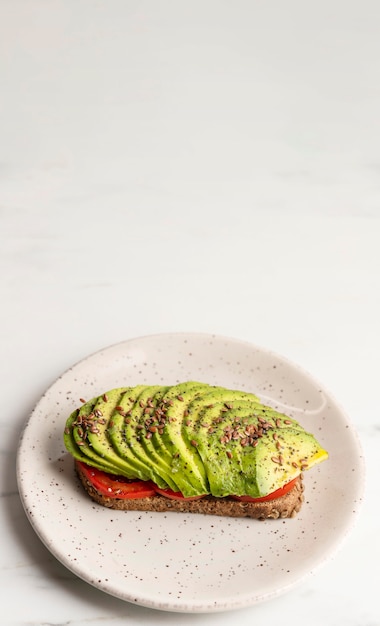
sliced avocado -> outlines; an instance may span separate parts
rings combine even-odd
[[[198,453],[192,444],[182,438],[182,426],[187,417],[188,405],[206,389],[211,387],[206,384],[191,381],[172,386],[164,396],[163,401],[166,407],[165,414],[165,427],[161,433],[156,433],[152,440],[158,453],[170,464],[173,479],[177,484],[177,490],[182,492],[185,497],[209,493],[209,489],[204,468]]]
[[[180,490],[172,470],[172,463],[167,460],[162,453],[160,445],[160,437],[166,426],[166,405],[162,400],[170,387],[162,387],[153,398],[152,402],[154,406],[144,421],[145,431],[146,435],[142,437],[141,442],[149,461],[150,458],[160,475],[170,489],[176,492]]]
[[[247,464],[256,463],[256,479],[259,495],[265,495],[278,489],[297,476],[304,470],[308,469],[327,458],[327,452],[321,448],[313,435],[305,431],[288,428],[284,428],[277,432],[278,436],[277,442],[273,438],[267,438],[257,446],[255,455],[247,458],[243,468],[243,472]],[[278,450],[277,446],[278,441],[283,447]]]
[[[137,396],[143,392],[146,386],[138,386],[140,387],[118,389],[107,392],[106,396],[100,396],[94,408],[94,414],[98,417],[95,432],[88,431],[87,438],[95,454],[118,468],[119,473],[129,478],[138,478],[142,480],[148,480],[150,477],[146,470],[145,465],[132,461],[130,457],[122,456],[116,451],[111,440],[110,434],[114,429],[114,423],[119,417],[119,413],[115,407],[120,407],[125,397],[133,395]]]
[[[305,470],[327,458],[328,454],[318,443],[312,434],[306,432],[298,422],[261,403],[255,394],[191,381],[172,386],[144,385],[114,389],[88,402],[70,415],[66,423],[64,441],[67,449],[75,458],[112,474],[119,474],[133,479],[152,480],[160,487],[182,492],[185,497],[210,493],[218,497],[237,495],[264,496],[278,489]]]
[[[191,435],[193,425],[199,418],[200,409],[219,398],[229,400],[246,397],[247,393],[212,386],[194,381],[172,386],[163,399],[167,406],[166,413],[166,426],[161,434],[155,434],[152,439],[157,451],[171,466],[173,480],[177,482],[179,490],[187,497],[211,492],[204,465]],[[251,393],[251,398],[257,400],[256,396]]]
[[[130,464],[140,468],[142,472],[152,480],[161,488],[166,489],[169,485],[171,488],[175,486],[167,472],[168,468],[155,453],[151,440],[156,423],[155,416],[161,399],[167,388],[160,386],[146,386],[142,389],[138,389],[136,393],[125,393],[119,403],[121,411],[113,419],[112,427],[109,428],[109,437],[117,453],[127,460]]]
[[[145,471],[145,465],[137,463],[131,463],[128,459],[123,457],[116,452],[109,437],[109,432],[112,428],[114,419],[119,418],[119,414],[116,410],[123,397],[141,393],[147,386],[142,386],[131,388],[120,388],[112,390],[88,402],[72,415],[66,423],[65,434],[65,443],[75,458],[104,471],[134,479],[148,480],[150,478]]]
[[[103,425],[99,422],[103,422],[103,417],[98,416],[94,413],[95,407],[98,401],[97,397],[85,403],[79,410],[72,414],[66,423],[65,434],[65,443],[75,458],[109,473],[122,474],[120,466],[105,458],[103,453],[99,454],[94,448],[90,440],[91,436],[91,430],[103,428]]]
[[[263,425],[260,421],[255,408],[257,404],[255,398],[253,401],[243,396],[234,395],[233,405],[230,398],[226,399],[225,394],[218,394],[223,401],[214,403],[203,408],[198,419],[192,428],[191,435],[196,443],[199,454],[205,467],[211,494],[218,497],[234,494],[246,494],[246,484],[247,478],[250,483],[255,480],[254,466],[249,469],[247,477],[242,470],[242,457],[245,446],[254,442],[263,431]]]
[[[283,486],[302,471],[327,457],[327,453],[321,449],[313,436],[305,431],[297,422],[263,405],[243,401],[230,411],[217,413],[221,410],[220,405],[215,405],[212,409],[205,411],[198,425],[198,430],[194,435],[200,455],[205,466],[212,494],[220,497],[228,495],[249,495],[253,497],[264,496]],[[300,459],[301,448],[304,458]]]
[[[77,431],[74,436],[75,424],[80,411],[76,410],[71,414],[66,423],[64,434],[64,444],[71,455],[76,459],[103,471],[114,473],[116,468],[112,465],[105,463],[103,459],[99,460],[98,455],[93,454],[92,448],[89,445],[87,441],[78,436]]]
[[[208,424],[208,428],[211,426],[211,422],[216,416],[220,418],[222,413],[226,413],[236,406],[236,402],[249,401],[250,403],[259,402],[259,399],[253,394],[237,390],[230,390],[220,387],[211,387],[192,401],[188,408],[188,419],[183,421],[182,428],[182,436],[191,442],[199,427],[200,423]],[[220,405],[214,412],[213,409],[216,405]]]

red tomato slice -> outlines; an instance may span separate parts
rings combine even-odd
[[[205,497],[205,494],[196,496],[186,497],[180,492],[176,492],[170,489],[160,489],[152,481],[132,480],[122,476],[107,473],[77,460],[77,463],[87,478],[98,492],[110,498],[127,499],[134,499],[154,496],[157,493],[168,498],[188,501],[197,500]],[[230,497],[236,500],[244,502],[259,502],[271,500],[283,496],[293,488],[298,476],[279,489],[265,496],[256,498],[246,495],[241,496],[231,495]]]
[[[155,496],[155,486],[152,481],[130,480],[122,476],[118,476],[107,473],[77,460],[77,463],[84,474],[98,492],[110,498],[127,499],[134,499]]]
[[[184,495],[180,492],[175,492],[170,489],[161,489],[156,486],[156,492],[168,498],[172,499],[188,501],[196,500],[200,499],[204,497],[204,494],[195,496],[188,497],[182,496]]]
[[[241,496],[231,495],[230,497],[236,500],[244,502],[261,502],[270,500],[284,496],[287,493],[293,488],[298,478],[297,476],[296,478],[287,483],[282,487],[269,494],[265,496],[254,498],[250,496],[246,495]]]

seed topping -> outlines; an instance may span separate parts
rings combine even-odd
[[[273,462],[281,465],[281,461],[279,457],[272,456],[271,459]]]

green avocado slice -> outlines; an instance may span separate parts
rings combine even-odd
[[[158,453],[170,464],[172,476],[178,487],[177,490],[187,497],[209,493],[209,488],[203,464],[195,448],[182,438],[182,422],[187,419],[187,406],[205,390],[209,388],[208,384],[189,381],[171,387],[163,397],[163,401],[166,407],[165,414],[165,427],[160,433],[156,433],[152,439]]]
[[[256,430],[252,435],[253,443],[253,435],[262,430],[260,421],[255,408],[259,404],[256,396],[234,391],[229,393],[224,390],[215,394],[213,404],[208,404],[209,400],[202,399],[203,406],[198,403],[197,410],[198,417],[192,423],[185,427],[188,437],[192,437],[205,468],[210,488],[210,493],[215,496],[220,497],[233,494],[247,494],[246,487],[247,477],[242,470],[242,454],[244,447],[248,442],[248,436],[245,431],[253,425]],[[251,484],[255,477],[253,468],[249,468],[248,482]]]
[[[64,444],[69,453],[76,459],[100,470],[110,473],[114,473],[118,471],[116,467],[108,463],[103,459],[99,459],[98,455],[94,454],[91,446],[89,446],[87,441],[81,438],[75,430],[75,423],[80,412],[77,410],[71,414],[66,423],[64,434]]]
[[[213,387],[207,390],[201,395],[195,398],[188,407],[188,419],[183,421],[182,428],[182,436],[188,441],[193,440],[195,435],[199,428],[200,424],[207,424],[210,429],[211,421],[216,418],[221,419],[220,414],[228,413],[236,404],[236,402],[248,401],[251,403],[260,401],[256,395],[237,390],[230,390],[220,387]],[[215,405],[218,405],[216,411],[213,411]]]
[[[100,396],[94,408],[94,413],[99,415],[96,427],[97,432],[93,432],[89,431],[87,436],[90,444],[94,452],[100,457],[116,466],[121,474],[129,478],[138,478],[141,480],[149,480],[149,474],[146,470],[145,464],[133,462],[131,458],[126,456],[121,456],[114,448],[111,438],[111,434],[114,429],[114,421],[118,418],[119,414],[116,409],[122,402],[124,397],[134,394],[141,394],[146,386],[138,386],[140,387],[118,389],[107,392],[106,396]]]
[[[175,486],[167,472],[167,467],[155,453],[151,440],[153,434],[152,430],[157,427],[154,417],[161,399],[167,388],[160,386],[147,386],[135,392],[131,391],[124,394],[119,403],[119,413],[113,417],[112,425],[109,429],[109,437],[116,451],[131,464],[141,468],[144,473],[160,487],[164,489]]]
[[[255,463],[256,469],[256,481],[259,495],[266,495],[278,489],[304,471],[321,462],[327,458],[327,452],[321,448],[313,435],[303,430],[286,427],[277,432],[277,441],[272,438],[261,441],[257,447],[255,457],[252,454],[246,458],[243,464],[243,472],[249,464]],[[278,450],[277,445],[280,441],[282,447]]]
[[[149,413],[147,418],[144,421],[145,434],[141,439],[142,445],[145,451],[147,458],[152,460],[161,476],[171,490],[176,491],[180,491],[180,487],[177,482],[175,473],[173,473],[172,463],[168,461],[162,453],[160,442],[161,435],[166,426],[166,411],[167,407],[163,400],[165,395],[170,387],[162,387],[160,391],[154,396],[152,402],[154,406]]]
[[[103,422],[103,417],[97,416],[94,411],[99,398],[94,398],[87,402],[78,410],[72,413],[66,423],[64,438],[65,443],[68,450],[77,459],[104,471],[111,473],[125,475],[119,463],[114,463],[107,458],[103,452],[100,454],[95,450],[90,439],[92,438],[91,430],[98,430],[105,426],[98,421]]]
[[[326,454],[320,447],[313,436],[305,431],[296,421],[256,402],[242,401],[226,412],[225,405],[217,404],[204,412],[197,425],[197,431],[193,433],[199,453],[205,466],[211,493],[218,497],[230,495],[248,495],[252,497],[264,496],[274,491],[297,476],[303,469],[324,459]]]

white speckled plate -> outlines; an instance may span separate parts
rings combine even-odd
[[[31,414],[20,442],[17,467],[19,490],[26,513],[35,531],[54,556],[79,577],[103,591],[127,601],[156,609],[184,612],[208,612],[235,609],[269,599],[290,589],[334,554],[353,524],[362,495],[364,468],[356,434],[344,413],[331,396],[308,374],[282,357],[247,343],[213,335],[179,333],[143,337],[114,345],[88,357],[68,370],[48,389]],[[88,399],[114,387],[144,383],[174,384],[189,379],[253,391],[269,404],[298,419],[306,429],[314,433],[330,454],[330,459],[305,474],[306,502],[296,519],[261,521],[195,515],[113,511],[94,504],[78,483],[73,471],[73,464],[63,445],[62,434],[66,418],[79,404],[82,397]]]

